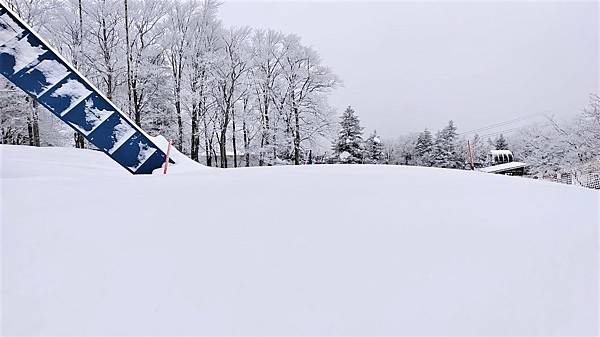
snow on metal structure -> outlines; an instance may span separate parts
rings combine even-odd
[[[512,152],[509,150],[491,150],[490,153],[490,157],[491,161],[495,164],[500,164],[513,162],[514,158]]]
[[[519,169],[522,169],[528,166],[526,163],[520,162],[513,162],[515,161],[511,162],[495,165],[487,167],[481,168],[480,171],[488,173],[502,173]]]
[[[0,3],[0,71],[6,78],[33,98],[118,163],[133,174],[148,174],[162,165],[166,157],[165,153],[137,126],[63,58],[14,13]]]

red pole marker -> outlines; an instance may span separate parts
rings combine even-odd
[[[163,174],[166,175],[167,173],[168,166],[169,162],[170,151],[171,145],[171,140],[169,140],[167,149],[165,161]]]

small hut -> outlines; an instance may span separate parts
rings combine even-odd
[[[488,158],[489,162],[493,165],[487,167],[481,168],[480,171],[488,173],[500,174],[514,176],[524,176],[527,165],[526,163],[514,161],[514,157],[511,151],[507,150],[491,150]]]

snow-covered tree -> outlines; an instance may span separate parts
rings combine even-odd
[[[449,121],[448,125],[437,133],[434,141],[432,154],[433,156],[433,163],[435,167],[452,168],[464,168],[464,162],[459,155],[457,151],[457,130],[454,125],[453,121]]]
[[[432,166],[434,162],[433,159],[433,138],[431,132],[427,129],[426,129],[418,135],[415,145],[414,150],[414,159],[416,164],[420,166]]]
[[[576,171],[579,167],[584,166],[596,160],[600,160],[600,97],[596,94],[592,94],[588,104],[581,113],[571,120],[559,121],[549,117],[549,124],[530,126],[518,131],[515,136],[514,152],[517,157],[530,165],[530,173],[539,175],[550,174],[559,170],[568,171]]]
[[[367,139],[365,142],[365,162],[373,164],[379,164],[383,163],[384,159],[384,146],[382,141],[375,130]]]
[[[122,34],[123,17],[121,10],[122,1],[114,0],[88,2],[84,4],[86,11],[84,37],[83,42],[85,46],[81,53],[82,61],[79,67],[80,71],[87,73],[94,84],[111,100],[125,102],[125,97],[117,97],[117,86],[123,83],[126,77],[125,70],[123,47],[124,42]],[[67,11],[63,21],[70,21],[70,16]]]
[[[31,108],[27,95],[17,88],[11,83],[3,77],[0,77],[0,103],[0,127],[2,138],[1,140],[2,144],[13,144],[17,145],[24,144],[30,144],[31,130],[31,125],[28,120],[29,114],[23,112]]]
[[[198,8],[194,2],[190,3],[198,14],[191,17],[191,31],[186,30],[186,19],[178,24],[180,32],[178,38],[182,40],[172,52],[182,53],[181,68],[173,68],[173,75],[176,79],[187,67],[187,76],[177,81],[174,89],[176,106],[186,105],[190,113],[190,124],[191,156],[193,160],[199,161],[200,152],[203,147],[206,165],[211,166],[216,163],[216,152],[214,148],[216,142],[217,130],[216,121],[218,112],[214,101],[215,95],[210,89],[216,87],[215,68],[221,64],[219,57],[219,35],[222,29],[221,25],[217,18],[218,2],[210,0],[206,0]],[[177,83],[183,79],[187,81],[181,97],[177,98]],[[178,123],[182,137],[184,132],[184,117],[178,112]],[[177,59],[181,56],[175,56],[173,64],[177,64]],[[185,39],[184,32],[190,36]],[[189,12],[193,12],[190,8]]]
[[[283,56],[281,54],[282,48],[283,34],[273,30],[256,30],[252,37],[253,59],[252,72],[253,86],[256,96],[257,108],[260,118],[260,130],[259,165],[272,165],[275,159],[275,147],[273,144],[273,138],[277,136],[274,127],[274,123],[275,115],[272,110],[274,109],[273,105],[274,93],[278,88],[278,79],[281,74],[280,62]]]
[[[575,119],[573,128],[575,129],[575,133],[570,133],[564,136],[571,136],[572,140],[568,142],[577,149],[579,162],[587,162],[600,158],[600,95],[595,93],[592,94],[590,94],[588,105],[583,110]]]
[[[324,66],[317,52],[309,47],[302,46],[298,36],[291,34],[285,37],[287,54],[282,61],[284,86],[288,89],[285,90],[287,111],[283,112],[286,116],[285,134],[290,139],[289,143],[292,147],[291,152],[294,164],[299,165],[303,155],[302,142],[313,142],[317,136],[321,136],[329,129],[331,120],[328,112],[329,108],[322,98],[339,84],[339,80],[328,67]]]
[[[335,155],[340,163],[361,163],[363,159],[364,146],[362,136],[362,132],[363,128],[360,125],[360,121],[351,106],[348,106],[344,112],[340,119],[340,129],[336,140],[333,145],[333,150]]]
[[[303,163],[306,155],[328,143],[332,137],[334,109],[328,104],[328,96],[340,81],[323,62],[315,50],[302,44],[299,36],[270,29],[225,28],[218,18],[219,1],[212,0],[5,0],[8,4],[116,105],[152,135],[161,134],[173,140],[176,147],[199,162],[203,152],[207,165],[230,166],[227,154],[234,150],[233,167],[238,165],[238,146],[243,146],[244,164],[251,165],[251,156],[258,155],[258,164]],[[40,125],[46,128],[59,126],[50,114],[39,117],[37,105],[25,96],[18,96],[31,106],[11,103],[11,115],[20,115],[13,121],[24,121],[24,125],[9,122],[7,109],[2,121],[4,141],[37,144],[55,145],[65,143],[57,139],[43,138],[44,134],[65,136],[61,130],[39,130]],[[74,133],[70,133],[65,140],[72,144]],[[11,101],[0,94],[0,104]],[[48,113],[40,108],[40,114]]]
[[[497,150],[508,150],[508,143],[506,139],[503,135],[504,134],[500,134],[495,140],[494,143],[496,151]]]
[[[494,147],[490,139],[487,140],[483,139],[476,133],[470,140],[471,151],[473,156],[473,161],[476,167],[485,166],[488,164],[488,158],[490,151],[494,149]]]
[[[132,117],[136,124],[141,125],[142,115],[148,111],[147,106],[151,104],[150,100],[155,99],[160,95],[159,88],[153,83],[164,73],[163,62],[163,48],[160,43],[165,31],[164,20],[167,13],[167,8],[165,2],[161,0],[139,0],[130,4],[130,18],[128,22],[130,35],[129,40],[129,48],[131,61],[130,68],[130,93],[131,101],[130,110]]]
[[[219,129],[217,138],[219,146],[220,167],[228,167],[227,150],[227,140],[229,128],[229,124],[233,122],[233,130],[232,134],[235,148],[235,106],[247,89],[246,74],[249,70],[250,65],[249,58],[250,51],[249,40],[251,32],[250,28],[245,27],[241,28],[233,28],[221,31],[219,38],[220,46],[219,51],[222,64],[214,69],[216,81],[215,92],[215,101],[219,111],[217,120]]]

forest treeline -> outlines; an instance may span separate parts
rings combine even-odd
[[[588,104],[568,120],[558,120],[550,116],[536,116],[543,121],[516,127],[510,127],[511,121],[501,123],[507,134],[495,131],[497,127],[472,130],[461,133],[453,121],[449,121],[445,127],[433,133],[428,129],[395,137],[391,136],[384,137],[375,131],[365,139],[357,112],[351,107],[347,108],[340,119],[338,137],[334,142],[330,153],[322,157],[321,161],[329,163],[359,163],[405,165],[461,169],[479,168],[491,165],[490,154],[491,150],[512,150],[516,160],[528,163],[528,175],[556,177],[557,172],[570,172],[577,178],[578,174],[600,173],[600,95],[590,94]],[[488,129],[482,135],[476,131]]]
[[[259,166],[286,163],[300,164],[309,152],[331,135],[335,121],[333,108],[328,105],[328,94],[341,83],[339,78],[324,64],[315,50],[303,44],[298,36],[273,30],[251,29],[247,27],[224,27],[218,18],[219,2],[210,0],[8,0],[7,4],[24,20],[45,38],[70,62],[137,124],[153,135],[160,134],[173,141],[174,145],[193,159],[215,167],[250,166],[251,155]],[[87,146],[81,137],[72,133],[4,80],[0,100],[9,103],[2,106],[2,142],[36,145],[61,145],[72,142],[79,147]]]

